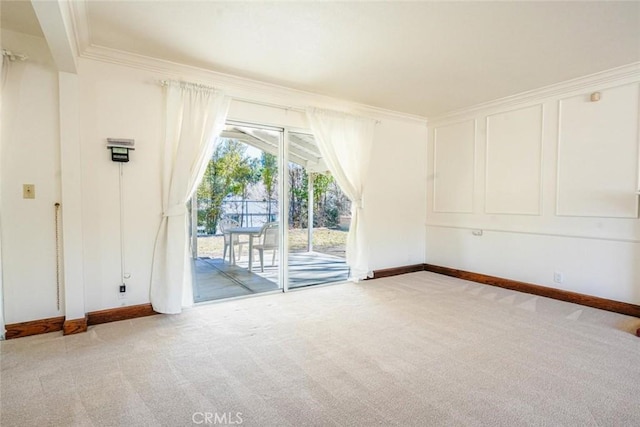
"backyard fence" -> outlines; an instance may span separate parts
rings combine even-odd
[[[277,201],[236,200],[226,200],[222,202],[220,218],[229,218],[234,220],[244,227],[259,227],[269,222],[277,221],[279,214]],[[221,232],[216,228],[214,231],[209,223],[204,220],[198,220],[198,234],[218,234]],[[209,200],[198,200],[198,218],[206,218],[205,214],[209,205]],[[271,209],[268,208],[271,204]]]

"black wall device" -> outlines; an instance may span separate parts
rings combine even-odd
[[[107,138],[107,147],[111,152],[111,160],[115,162],[129,162],[129,152],[135,149],[135,141],[132,139],[127,139]]]

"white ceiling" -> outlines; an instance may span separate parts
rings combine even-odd
[[[39,23],[29,0],[0,0],[0,22],[1,28],[7,29],[39,37],[43,36]]]
[[[205,68],[393,110],[427,117],[638,61],[640,57],[640,2],[289,2],[95,1],[87,1],[87,14],[91,43],[97,45]]]

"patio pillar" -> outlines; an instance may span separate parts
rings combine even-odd
[[[197,258],[198,234],[198,211],[197,194],[197,190],[193,196],[191,200],[191,230],[192,244],[191,242],[192,250],[192,258],[195,259]]]
[[[313,232],[314,210],[314,176],[316,176],[312,173],[308,173],[308,237],[307,252],[312,252],[313,248]]]

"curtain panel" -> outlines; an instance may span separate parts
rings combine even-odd
[[[163,212],[155,243],[150,290],[150,298],[154,310],[160,313],[174,314],[193,304],[192,276],[189,246],[188,213],[186,204],[195,191],[206,169],[207,164],[213,153],[215,139],[219,136],[224,126],[230,105],[230,98],[213,88],[190,83],[170,81],[165,86],[165,112],[166,122],[162,177],[162,200]]]
[[[332,111],[308,108],[306,114],[320,152],[329,170],[340,187],[351,202],[351,221],[346,246],[346,257],[350,270],[351,280],[358,281],[373,276],[369,264],[370,252],[366,234],[364,192],[373,142],[375,120]]]
[[[4,340],[6,331],[5,329],[4,312],[4,303],[3,298],[4,294],[3,285],[2,256],[2,232],[1,217],[0,220],[0,339]],[[6,56],[0,54],[0,100],[4,99],[3,97],[5,85],[7,80],[9,61],[4,57]],[[2,121],[3,109],[0,104],[0,129],[2,129],[4,125]],[[2,161],[2,146],[0,143],[0,165]],[[1,202],[0,203],[0,212],[2,211]],[[1,201],[1,193],[0,195],[0,199]]]

